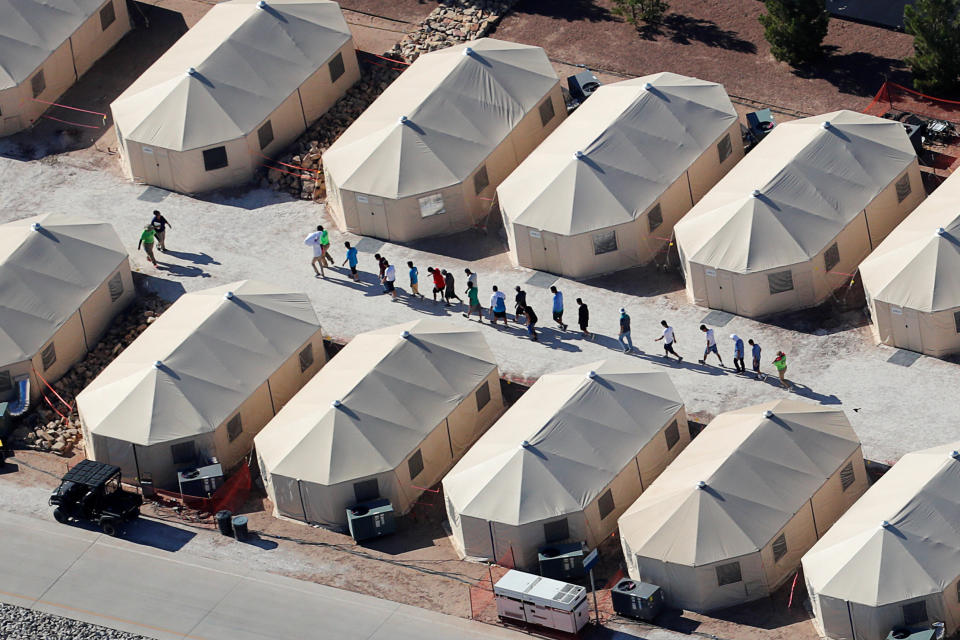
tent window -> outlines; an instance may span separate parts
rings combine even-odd
[[[909,174],[906,174],[898,180],[895,187],[899,204],[910,195],[912,191]]]
[[[548,97],[539,107],[539,111],[543,127],[545,126],[555,117],[555,112],[551,97]]]
[[[774,540],[772,547],[774,562],[778,562],[787,554],[787,544],[785,534],[782,534]]]
[[[379,498],[380,495],[377,478],[372,479],[359,482],[353,484],[355,496],[358,503],[367,502]]]
[[[825,270],[828,272],[832,271],[839,263],[840,259],[838,244],[834,243],[825,253],[824,256]]]
[[[307,345],[299,354],[299,360],[301,373],[305,372],[314,362],[313,346],[312,343]]]
[[[12,379],[11,375],[9,371],[0,372],[0,392],[6,392],[11,390],[13,386],[12,383]]]
[[[420,198],[418,200],[420,208],[421,217],[428,217],[434,215],[446,213],[445,212],[443,197],[441,193],[438,193]]]
[[[605,518],[614,511],[615,507],[614,499],[612,495],[612,490],[608,489],[605,493],[601,495],[598,501],[598,506],[601,521]]]
[[[648,218],[649,230],[652,232],[663,224],[662,208],[659,202],[657,205],[652,208],[648,214]]]
[[[124,289],[122,279],[122,275],[119,271],[108,281],[108,288],[111,302],[115,302],[122,296]]]
[[[489,381],[485,381],[477,390],[475,394],[478,412],[480,411],[490,402],[491,396],[489,385]]]
[[[773,295],[793,290],[794,286],[791,271],[787,270],[768,275],[769,294]]]
[[[33,97],[35,98],[42,94],[46,87],[43,69],[41,69],[32,77],[31,82]]]
[[[718,586],[725,586],[725,585],[738,583],[742,581],[741,568],[739,562],[733,562],[728,564],[718,565],[716,568]]]
[[[928,620],[925,600],[911,603],[902,606],[903,618],[904,625],[910,627],[924,622]]]
[[[238,413],[229,420],[227,424],[227,432],[230,443],[232,442],[240,436],[242,432],[242,422],[241,415]]]
[[[229,166],[225,146],[221,146],[210,149],[204,150],[203,153],[204,166],[206,171],[212,171]]]
[[[194,441],[189,441],[172,445],[171,450],[172,459],[174,465],[189,464],[195,463],[196,459],[196,446]]]
[[[332,82],[336,82],[345,72],[345,67],[342,53],[338,52],[336,56],[329,62],[328,66],[330,73]]]
[[[489,180],[486,166],[484,164],[474,176],[475,193],[480,194],[483,190],[489,186]]]
[[[955,324],[956,332],[960,334],[960,311],[954,313],[955,320]]]
[[[843,492],[855,483],[855,475],[852,461],[842,468],[840,475]]]
[[[42,365],[45,371],[49,369],[56,361],[57,357],[55,348],[55,344],[52,342],[42,351],[41,355]]]
[[[720,140],[717,147],[719,156],[720,163],[723,163],[732,153],[732,144],[729,132],[724,138]]]
[[[258,130],[258,137],[261,151],[274,141],[274,133],[272,129],[272,124],[270,120],[267,120]]]
[[[423,471],[424,465],[422,452],[419,448],[408,460],[408,468],[411,481],[415,480],[419,474]]]
[[[594,251],[595,255],[599,255],[610,252],[615,252],[618,248],[615,229],[594,234],[593,239]]]
[[[679,433],[678,423],[675,419],[665,430],[665,437],[668,450],[670,450],[678,443],[680,438]]]
[[[569,537],[569,531],[568,522],[566,518],[543,524],[545,541],[546,543],[561,542],[567,540]]]
[[[104,31],[114,23],[116,19],[116,15],[114,6],[112,0],[100,10],[100,18],[102,30]]]

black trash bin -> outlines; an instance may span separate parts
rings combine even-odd
[[[245,541],[248,535],[248,517],[240,515],[232,518],[232,522],[234,537],[239,541]]]
[[[232,514],[229,510],[220,510],[215,515],[215,519],[219,530],[222,535],[232,537],[233,533],[231,524]]]

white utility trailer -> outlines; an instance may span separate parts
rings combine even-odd
[[[571,633],[578,633],[589,620],[589,610],[585,588],[580,586],[510,569],[494,586],[494,593],[499,617],[524,622]]]

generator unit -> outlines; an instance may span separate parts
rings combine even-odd
[[[379,499],[358,504],[346,509],[347,521],[351,537],[358,542],[391,534],[396,531],[396,523],[394,510],[388,499]]]
[[[499,619],[536,625],[570,633],[578,633],[589,620],[589,607],[584,587],[510,569],[494,586],[494,593]]]
[[[567,544],[551,545],[541,548],[538,553],[539,570],[540,576],[558,580],[584,577],[585,573],[583,562],[585,554],[581,543],[569,543]]]
[[[626,578],[619,581],[611,591],[611,598],[614,611],[619,615],[650,622],[660,613],[664,605],[664,598],[662,589],[658,586]]]

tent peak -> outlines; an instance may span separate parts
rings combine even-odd
[[[585,155],[583,151],[579,150],[575,152],[575,158],[579,160],[585,158]]]
[[[404,330],[401,335],[404,338],[410,338],[411,336],[410,332],[408,330]]]
[[[464,50],[463,55],[466,56],[471,56],[474,52],[474,50],[470,47],[466,47]]]
[[[763,415],[764,417],[768,419],[773,417],[774,414],[773,414],[772,410],[766,410]]]
[[[533,445],[527,440],[523,440],[521,443],[521,448],[525,448],[523,449],[529,448]]]
[[[342,402],[338,399],[335,399],[330,405],[334,408],[338,408],[342,406]]]
[[[752,196],[755,198],[759,198],[763,195],[759,189],[754,189],[752,192]]]
[[[697,488],[702,490],[707,488],[708,486],[706,482],[702,480],[701,480],[697,482]]]
[[[888,521],[884,519],[881,523],[881,527],[885,529],[889,529],[892,528],[892,524]]]
[[[821,125],[823,129],[827,130],[831,129],[833,125],[831,123],[829,120],[825,120]]]
[[[42,226],[39,223],[35,222],[31,224],[31,229],[34,231],[38,231],[42,230]]]
[[[588,379],[593,379],[597,377],[597,372],[593,370],[590,370],[587,374]]]
[[[950,455],[954,460],[960,461],[960,451],[956,450],[953,450]]]

